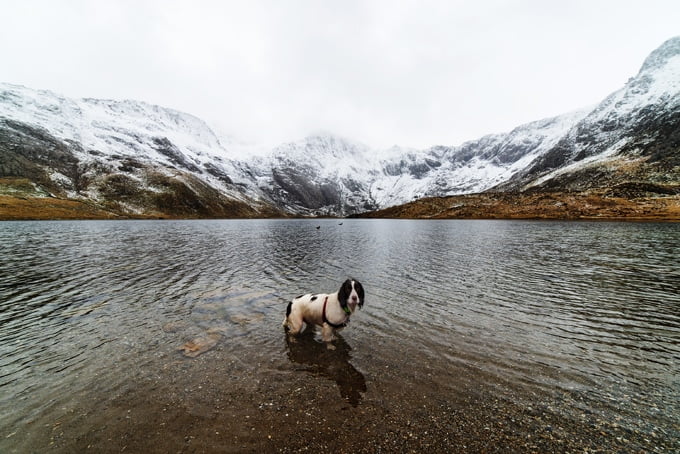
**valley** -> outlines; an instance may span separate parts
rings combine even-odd
[[[680,36],[668,40],[646,58],[638,74],[595,106],[521,125],[506,133],[491,134],[453,146],[439,145],[419,150],[396,146],[382,151],[331,133],[318,133],[268,149],[243,143],[210,127],[203,119],[171,109],[134,100],[70,99],[52,92],[0,82],[0,219],[173,218],[229,218],[391,216],[398,217],[612,219],[676,219],[680,181]]]

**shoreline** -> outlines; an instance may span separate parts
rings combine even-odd
[[[413,219],[487,219],[510,220],[550,220],[644,222],[680,222],[680,196],[644,197],[633,199],[605,197],[597,194],[545,193],[524,194],[484,193],[420,199],[406,204],[366,213],[347,216],[351,218]],[[19,197],[0,195],[0,221],[57,220],[196,220],[219,219],[325,219],[330,217],[315,217],[237,216],[231,217],[175,216],[162,213],[123,215],[108,211],[91,203],[77,200],[46,197]]]

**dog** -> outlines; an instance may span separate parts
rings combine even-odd
[[[307,294],[298,296],[289,303],[286,310],[286,316],[283,322],[283,326],[289,334],[296,335],[302,331],[305,326],[310,325],[320,326],[322,330],[322,338],[325,343],[334,340],[334,333],[346,327],[351,316],[357,307],[362,308],[364,303],[364,290],[361,283],[352,279],[347,279],[336,293],[328,294]]]

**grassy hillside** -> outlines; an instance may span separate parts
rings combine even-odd
[[[410,203],[364,214],[360,217],[381,218],[472,219],[590,219],[613,220],[649,220],[680,221],[680,187],[672,186],[626,184],[604,191],[576,192],[535,192],[513,193],[488,193],[418,199]]]

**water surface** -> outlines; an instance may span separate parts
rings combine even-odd
[[[477,221],[308,220],[226,221],[5,222],[0,224],[0,443],[3,452],[68,451],[90,447],[117,452],[128,445],[149,450],[196,446],[203,450],[251,450],[309,446],[306,421],[353,421],[364,434],[363,441],[345,440],[339,424],[327,424],[327,447],[389,448],[387,439],[396,434],[416,447],[463,450],[455,435],[480,431],[481,450],[494,450],[494,436],[539,441],[516,449],[563,448],[565,440],[579,448],[610,448],[664,452],[680,448],[680,229],[676,224]],[[314,332],[289,340],[280,328],[287,300],[303,292],[334,292],[348,275],[362,281],[367,291],[365,306],[329,350]],[[495,414],[511,407],[517,416],[489,420],[459,411],[466,405]],[[266,445],[285,432],[287,444]],[[334,408],[341,416],[327,416],[323,406]],[[365,415],[386,420],[386,430]],[[594,434],[584,440],[571,431]]]

